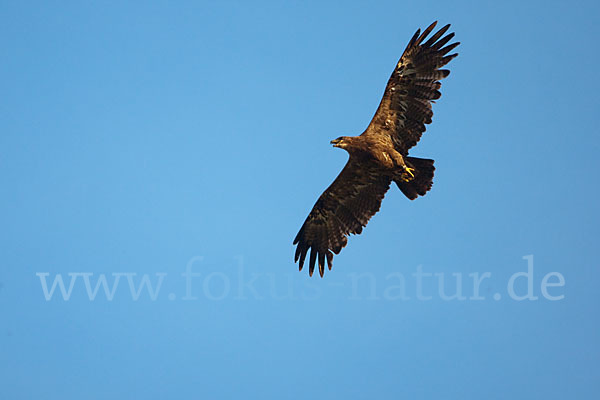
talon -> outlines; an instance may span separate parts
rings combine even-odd
[[[411,181],[415,177],[413,172],[415,171],[414,168],[405,167],[404,172],[410,176],[404,177],[403,175],[403,179],[406,183],[407,182]]]

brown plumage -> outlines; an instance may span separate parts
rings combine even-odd
[[[360,234],[370,219],[379,209],[382,201],[392,181],[411,200],[424,195],[431,188],[434,171],[433,160],[409,157],[408,152],[419,140],[432,118],[432,103],[441,96],[439,80],[449,76],[449,69],[440,69],[458,54],[446,55],[460,43],[447,44],[455,33],[444,35],[451,25],[446,25],[425,41],[436,25],[435,21],[422,33],[418,30],[407,45],[387,84],[382,100],[370,124],[359,137],[341,137],[332,141],[333,146],[345,149],[350,155],[348,162],[340,174],[318,199],[294,240],[296,247],[295,261],[299,261],[299,269],[302,269],[309,250],[309,273],[312,277],[316,263],[319,268],[319,275],[323,277],[326,260],[328,268],[332,268],[333,253],[338,254],[345,245],[349,234]]]

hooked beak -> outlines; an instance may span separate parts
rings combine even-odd
[[[330,142],[330,144],[331,144],[335,147],[339,147],[339,143],[342,141],[338,139],[335,139]]]

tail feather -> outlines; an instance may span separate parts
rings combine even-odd
[[[435,167],[434,166],[434,160],[409,157],[405,157],[405,162],[407,166],[414,169],[414,178],[407,182],[400,179],[394,179],[395,182],[404,195],[411,200],[415,199],[419,196],[425,195],[432,187]]]

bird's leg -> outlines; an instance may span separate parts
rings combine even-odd
[[[402,178],[405,182],[408,182],[415,178],[414,171],[415,171],[414,168],[407,167],[405,164],[404,168],[404,172]]]
[[[392,153],[392,157],[397,166],[398,166],[402,169],[402,173],[401,178],[404,182],[408,182],[415,178],[414,172],[414,168],[407,167],[407,166],[401,154],[397,152]]]

